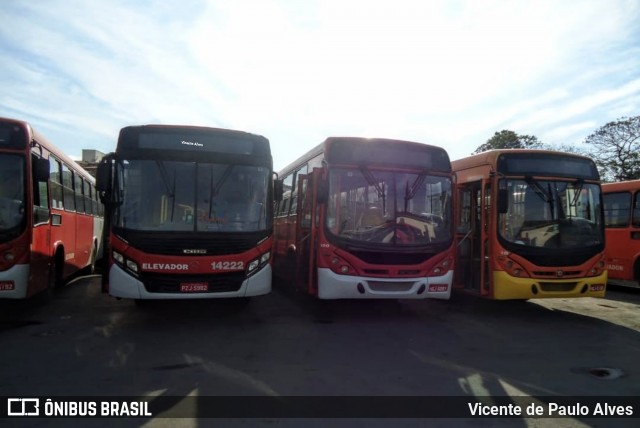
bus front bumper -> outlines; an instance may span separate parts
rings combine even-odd
[[[318,268],[318,298],[323,299],[425,299],[429,298],[446,300],[450,298],[453,278],[453,271],[449,271],[444,275],[436,277],[406,278],[377,278],[356,276],[340,275],[327,268]]]
[[[0,272],[0,299],[23,299],[27,297],[28,284],[29,280],[29,264],[19,264],[13,266],[5,271]]]
[[[585,297],[604,297],[605,295],[607,280],[607,272],[594,277],[570,279],[565,279],[543,280],[532,278],[516,278],[503,271],[495,271],[493,277],[494,290],[493,298],[500,300],[523,300],[537,298],[562,298]]]
[[[162,299],[204,299],[227,298],[237,298],[257,296],[267,294],[271,291],[271,283],[272,273],[271,266],[268,264],[250,277],[245,279],[240,287],[237,291],[228,292],[182,293],[149,293],[142,282],[125,271],[115,263],[110,269],[109,274],[109,295],[119,298],[159,300]]]

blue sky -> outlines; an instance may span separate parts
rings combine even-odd
[[[69,155],[79,159],[82,149],[113,150],[120,127],[153,123],[189,124],[237,129],[264,135],[271,140],[276,171],[329,136],[354,136],[399,138],[446,147],[452,160],[468,155],[500,129],[536,136],[544,143],[578,145],[596,129],[619,117],[640,115],[640,0],[553,1],[549,0],[398,0],[388,1],[316,0],[141,1],[107,0],[3,0],[0,10],[0,115],[29,121]]]

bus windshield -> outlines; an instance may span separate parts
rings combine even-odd
[[[269,167],[160,160],[129,160],[118,163],[120,171],[116,174],[123,182],[119,184],[122,202],[115,211],[115,226],[131,230],[144,231],[219,232],[254,232],[271,228],[271,220],[267,213],[267,196],[265,192],[270,179]]]
[[[424,173],[411,173],[369,169],[365,167],[358,168],[334,168],[329,171],[329,198],[326,222],[326,227],[331,235],[352,241],[365,242],[388,246],[406,246],[436,243],[445,243],[451,240],[451,231],[448,213],[451,202],[451,180],[447,177],[435,176]]]
[[[2,171],[2,178],[0,181],[0,242],[6,242],[16,237],[22,232],[23,228],[26,224],[25,209],[25,180],[24,157],[19,155],[5,154],[0,154],[0,171]]]
[[[498,227],[501,238],[511,243],[522,246],[562,249],[574,249],[602,245],[604,230],[600,215],[600,187],[596,184],[587,184],[583,180],[569,181],[539,180],[531,178],[524,179],[505,179],[500,184],[503,190],[506,186],[508,201],[506,213],[500,213],[498,220]]]

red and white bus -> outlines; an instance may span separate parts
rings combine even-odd
[[[455,285],[457,289],[491,299],[503,300],[554,297],[604,297],[607,275],[604,260],[605,236],[599,173],[593,160],[579,155],[543,150],[526,150],[512,149],[488,151],[451,162],[456,182],[456,204],[457,250]]]
[[[272,214],[274,183],[269,141],[261,136],[238,131],[193,126],[147,125],[125,127],[120,132],[115,153],[106,156],[98,166],[98,187],[106,207],[105,228],[108,232],[108,263],[102,288],[112,296],[137,300],[165,299],[241,298],[266,294],[271,291]]]
[[[383,299],[387,298],[418,299],[431,298],[446,299],[450,297],[453,274],[454,246],[453,242],[451,166],[447,152],[439,147],[400,140],[331,137],[278,173],[284,183],[284,198],[275,207],[274,271],[279,276],[292,280],[296,287],[320,299]]]
[[[51,291],[66,280],[69,276],[86,267],[94,267],[101,247],[102,221],[102,205],[99,201],[92,176],[48,141],[24,121],[5,118],[0,118],[0,298],[13,299],[22,299],[46,290]]]
[[[610,284],[636,287],[640,287],[640,180],[602,184],[604,203],[606,242],[606,260],[608,272],[608,280]]]

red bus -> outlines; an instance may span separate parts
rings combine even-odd
[[[612,183],[602,183],[604,201],[606,244],[606,260],[608,272],[608,280],[610,284],[636,287],[640,287],[640,180]]]
[[[102,207],[95,190],[93,177],[49,142],[26,122],[7,118],[0,118],[0,298],[13,299],[23,299],[46,290],[50,292],[57,286],[62,284],[69,276],[86,267],[93,269],[101,247]]]
[[[277,275],[292,281],[297,288],[320,299],[382,299],[387,298],[420,299],[428,298],[449,299],[451,291],[454,253],[452,221],[452,189],[450,160],[444,148],[400,140],[331,137],[278,173],[284,183],[284,197],[275,207],[274,271]]]
[[[264,137],[239,131],[193,126],[147,125],[125,127],[120,132],[115,152],[106,156],[98,166],[98,187],[106,207],[105,228],[108,234],[108,266],[105,273],[103,287],[111,296],[136,300],[165,299],[241,298],[266,294],[271,290],[272,209],[274,194],[274,181],[269,141]]]
[[[491,299],[524,299],[550,297],[604,297],[607,279],[604,259],[605,237],[599,173],[593,161],[583,156],[553,151],[512,149],[508,150],[494,150],[466,157],[452,162],[456,183],[456,204],[457,250],[455,285],[457,289]]]

